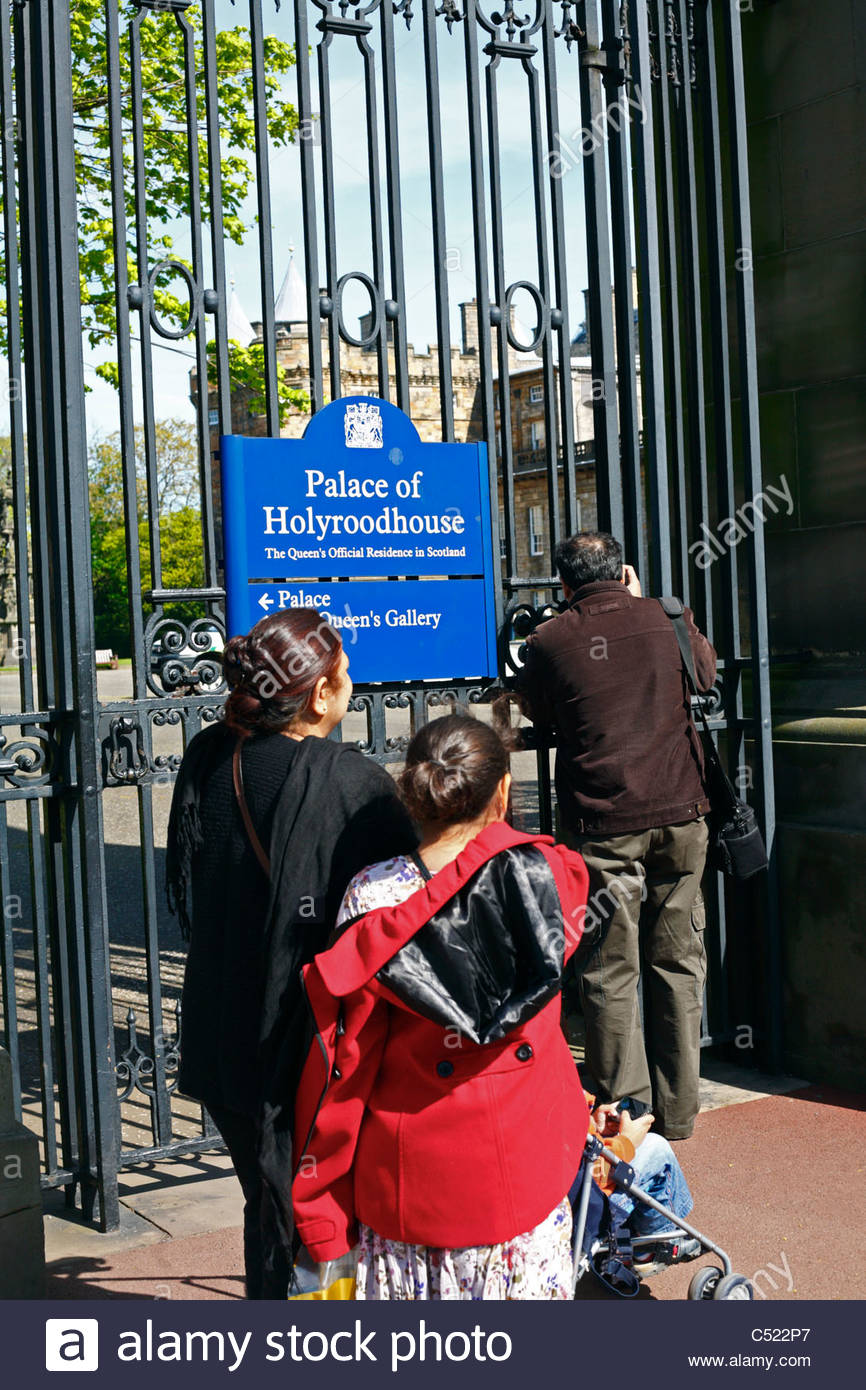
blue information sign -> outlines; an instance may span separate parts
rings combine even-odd
[[[393,405],[372,397],[341,398],[313,416],[301,441],[224,435],[220,441],[228,627],[230,634],[248,631],[263,615],[294,607],[316,607],[341,632],[355,684],[490,677],[496,674],[494,560],[485,444],[423,444],[411,420]]]

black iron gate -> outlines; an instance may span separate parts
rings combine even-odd
[[[286,328],[275,315],[274,235],[303,234],[306,386],[312,411],[343,393],[360,360],[371,390],[417,417],[426,409],[439,438],[484,437],[502,529],[498,600],[520,634],[556,592],[554,574],[524,571],[522,531],[529,473],[513,424],[518,377],[529,363],[541,411],[528,460],[545,485],[530,522],[543,555],[579,524],[587,476],[594,478],[598,524],[619,534],[652,592],[680,592],[723,657],[711,713],[735,773],[748,779],[772,845],[774,825],[762,527],[701,563],[699,543],[761,489],[739,5],[733,0],[504,0],[498,10],[481,0],[274,0],[89,0],[100,79],[89,103],[103,112],[96,140],[76,103],[75,8],[65,0],[18,0],[4,7],[0,41],[9,421],[19,665],[18,699],[3,703],[0,808],[2,1018],[24,1112],[42,1136],[45,1185],[65,1187],[106,1230],[118,1222],[117,1174],[122,1165],[214,1144],[208,1118],[174,1091],[182,946],[162,910],[161,849],[170,785],[185,743],[222,704],[211,634],[224,628],[213,448],[220,431],[280,433]],[[84,160],[103,161],[102,208],[115,324],[106,341],[116,370],[131,665],[110,690],[96,683],[82,303],[95,292],[82,268],[78,213]],[[704,1042],[730,1041],[740,1025],[762,1032],[772,1062],[779,1052],[779,959],[773,878],[759,891],[731,896],[720,881],[712,886],[712,964]],[[254,146],[262,406],[254,410],[231,343],[219,95],[223,82],[241,82]],[[197,422],[201,581],[187,590],[164,585],[154,354],[171,348],[190,375]],[[165,255],[148,157],[153,37],[168,46],[184,98],[170,137],[184,146],[188,195],[183,253]],[[345,732],[377,759],[399,762],[410,731],[458,698],[481,704],[490,691],[460,683],[358,690]],[[280,223],[285,184],[272,179],[270,43],[293,43],[300,229]],[[732,906],[741,923],[760,923],[768,1004],[744,1017],[731,1011],[727,924]],[[335,79],[352,95],[367,212],[363,232],[340,211],[340,150],[333,123]],[[408,258],[422,206],[433,343],[426,368],[409,342]],[[467,297],[473,330],[461,353],[452,350],[455,274],[448,229],[455,207],[468,209]],[[592,438],[580,433],[574,359],[584,245]],[[534,234],[514,240],[513,146],[502,135],[515,103],[523,103],[522,146],[530,169],[522,199]],[[526,813],[551,826],[550,751],[535,751]],[[222,33],[243,20],[246,61],[227,74]],[[180,276],[189,309],[164,315],[159,287]],[[355,331],[345,306],[360,285],[370,302]],[[514,309],[522,298],[536,322],[524,330]],[[423,175],[404,169],[406,139]],[[503,667],[520,657],[506,634]]]

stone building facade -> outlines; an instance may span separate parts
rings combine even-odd
[[[528,581],[529,596],[537,607],[551,600],[552,590],[540,582],[553,575],[553,549],[559,537],[551,535],[548,478],[549,443],[546,437],[544,372],[541,359],[527,354],[509,370],[512,457],[513,461],[513,514],[515,543],[514,574]],[[592,375],[589,357],[573,356],[570,362],[574,416],[576,513],[574,529],[595,530],[597,515],[593,442]],[[561,457],[557,469],[560,518],[564,518],[565,483]],[[501,408],[497,381],[496,404],[497,450],[501,457]],[[499,518],[501,538],[505,530],[505,500],[500,476]],[[559,367],[554,367],[554,391],[559,398]]]

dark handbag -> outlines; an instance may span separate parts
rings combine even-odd
[[[658,600],[673,624],[689,689],[697,701],[702,726],[707,792],[711,808],[709,819],[710,838],[709,859],[714,866],[735,879],[744,880],[767,868],[768,862],[765,846],[755,812],[737,793],[726,773],[711,735],[697,683],[693,654],[683,614],[684,607],[680,598],[666,597]]]

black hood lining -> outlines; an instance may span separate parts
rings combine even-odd
[[[414,1012],[481,1045],[498,1040],[522,1026],[554,998],[560,988],[565,944],[562,910],[552,868],[542,851],[534,845],[521,845],[495,854],[378,972],[376,978]]]

